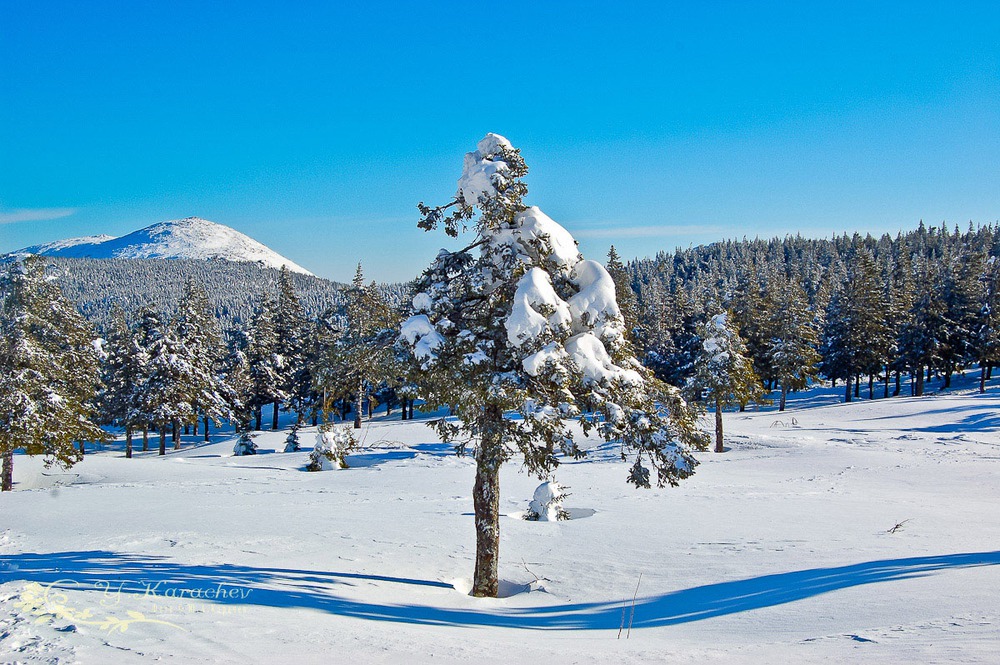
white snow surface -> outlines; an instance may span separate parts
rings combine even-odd
[[[497,230],[491,239],[492,243],[499,245],[516,245],[517,251],[525,257],[525,262],[529,262],[528,257],[540,258],[550,265],[554,271],[568,274],[571,269],[582,260],[575,240],[567,230],[549,217],[536,206],[530,206],[515,218],[515,228]],[[537,257],[533,243],[544,239],[549,250],[544,256]]]
[[[838,403],[842,388],[792,394],[788,411],[725,412],[726,453],[697,453],[702,465],[677,488],[637,490],[626,485],[617,446],[586,439],[590,457],[561,464],[558,479],[574,489],[565,504],[574,520],[531,523],[520,518],[539,481],[509,463],[502,472],[500,574],[504,599],[477,599],[467,596],[475,551],[471,493],[476,465],[435,439],[424,415],[407,422],[382,417],[358,430],[361,448],[343,473],[304,472],[309,451],[280,454],[287,431],[260,433],[256,457],[232,458],[233,433],[214,434],[209,445],[184,436],[182,450],[123,457],[121,440],[65,471],[17,454],[14,492],[0,493],[0,662],[47,663],[353,663],[809,663],[996,663],[1000,654],[1000,419],[1000,380],[990,381],[986,396],[973,395],[974,378],[958,378],[952,395]],[[98,625],[104,617],[135,621],[123,632]],[[61,616],[33,612],[46,598]]]
[[[311,275],[309,271],[277,253],[261,243],[227,226],[196,217],[160,222],[121,237],[102,235],[56,241],[18,250],[15,254],[38,254],[48,256],[75,258],[120,258],[124,259],[145,258],[180,259],[217,259],[258,263],[266,267],[280,269],[284,264],[290,271]]]

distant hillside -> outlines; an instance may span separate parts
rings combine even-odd
[[[185,282],[190,277],[204,286],[224,329],[238,327],[247,322],[263,296],[275,294],[279,270],[252,263],[219,260],[97,259],[52,257],[48,261],[65,295],[80,308],[81,312],[101,330],[107,322],[113,306],[117,304],[130,314],[147,304],[159,311],[169,315],[174,313]],[[327,310],[342,311],[344,285],[313,276],[292,272],[294,287],[308,315],[313,317]],[[399,305],[407,298],[405,285],[382,285],[382,289],[390,304]]]
[[[306,275],[312,273],[248,236],[227,226],[195,217],[156,223],[119,238],[105,235],[66,239],[24,248],[13,254],[38,254],[51,257],[105,259],[222,259],[234,262],[247,262],[278,269],[285,265],[291,271]]]

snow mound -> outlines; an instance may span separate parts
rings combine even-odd
[[[160,222],[118,238],[104,235],[67,239],[25,248],[14,254],[36,254],[55,257],[104,259],[111,258],[132,259],[145,258],[210,260],[219,259],[237,262],[251,262],[275,269],[287,266],[290,271],[308,275],[312,273],[277,253],[261,243],[227,226],[196,217]]]

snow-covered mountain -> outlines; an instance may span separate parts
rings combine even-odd
[[[246,235],[226,226],[196,217],[190,217],[185,219],[160,222],[121,237],[103,235],[61,240],[25,248],[14,254],[38,254],[48,256],[71,258],[107,258],[222,259],[230,261],[252,262],[273,268],[287,266],[289,270],[308,275],[312,273]]]

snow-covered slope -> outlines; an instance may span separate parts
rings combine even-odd
[[[21,249],[16,254],[34,254],[71,258],[127,258],[202,259],[219,259],[260,263],[266,267],[279,268],[285,265],[292,271],[308,275],[312,273],[246,235],[226,226],[196,217],[161,222],[117,238],[105,235],[62,240]]]
[[[539,481],[508,463],[502,472],[500,573],[506,598],[483,599],[467,596],[475,554],[471,493],[476,462],[456,455],[427,428],[428,413],[407,421],[381,416],[355,432],[363,447],[347,458],[350,469],[306,473],[315,428],[302,428],[303,451],[283,454],[288,428],[258,433],[259,455],[233,458],[233,431],[213,432],[210,444],[186,435],[181,450],[124,457],[120,438],[68,470],[45,468],[40,459],[15,455],[15,490],[0,495],[0,662],[45,663],[287,663],[418,664],[510,663],[887,664],[1000,662],[1000,510],[1000,379],[979,396],[972,375],[956,378],[952,395],[839,402],[842,389],[820,388],[792,395],[783,414],[775,406],[725,413],[726,453],[698,453],[703,465],[677,489],[629,489],[617,446],[587,438],[588,458],[563,460],[555,477],[568,488],[569,522],[523,521]]]

